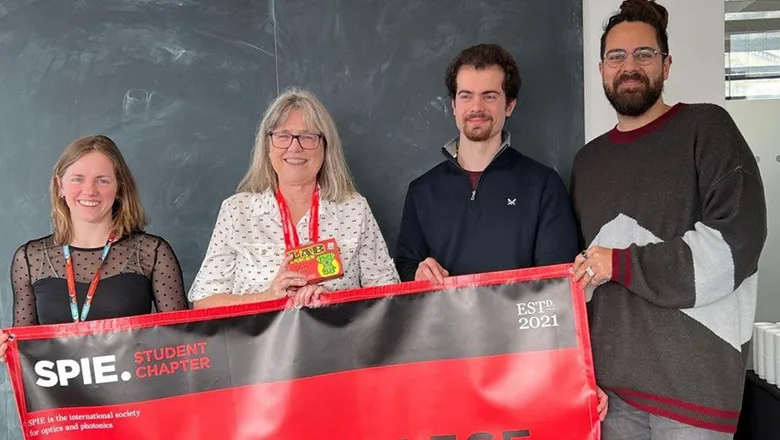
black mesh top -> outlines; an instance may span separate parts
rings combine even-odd
[[[163,238],[145,233],[138,233],[118,240],[113,244],[101,270],[101,280],[94,296],[87,320],[105,319],[151,313],[153,303],[157,311],[183,310],[188,307],[179,263],[171,247]],[[52,235],[27,242],[15,252],[11,269],[11,278],[14,296],[14,326],[66,323],[72,322],[65,270],[65,262],[62,246],[54,244]],[[89,285],[99,265],[103,248],[79,248],[71,246],[77,294],[77,303],[81,311]]]

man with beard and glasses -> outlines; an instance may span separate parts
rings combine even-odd
[[[626,0],[608,22],[601,40],[601,72],[606,95],[617,113],[617,127],[592,141],[578,152],[573,166],[571,190],[574,206],[588,249],[576,257],[573,269],[575,281],[596,286],[588,306],[597,381],[610,394],[611,410],[603,425],[603,439],[730,439],[738,421],[757,292],[757,265],[766,237],[766,209],[762,182],[754,156],[727,111],[712,104],[667,105],[661,96],[672,63],[666,30],[668,14],[665,8],[649,0]]]

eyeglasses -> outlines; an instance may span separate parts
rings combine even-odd
[[[293,141],[297,140],[302,149],[309,150],[313,150],[319,147],[321,139],[325,139],[323,135],[315,133],[306,133],[295,135],[285,132],[270,132],[269,134],[273,146],[280,149],[287,149],[291,146]]]
[[[650,65],[658,54],[665,56],[669,54],[647,47],[641,47],[636,49],[631,53],[621,49],[618,49],[607,52],[604,57],[604,61],[611,67],[619,67],[623,65],[628,58],[629,54],[633,56],[634,60],[638,65],[645,66]]]

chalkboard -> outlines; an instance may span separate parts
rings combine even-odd
[[[0,268],[9,268],[13,251],[23,242],[50,233],[48,187],[52,166],[65,146],[76,137],[103,132],[117,142],[134,174],[151,220],[148,230],[169,240],[180,258],[188,287],[201,263],[221,201],[233,193],[247,166],[257,123],[268,102],[281,90],[294,85],[313,91],[324,103],[336,120],[359,191],[368,199],[392,252],[408,183],[443,159],[438,148],[457,134],[444,81],[446,65],[461,49],[480,42],[499,42],[516,57],[524,83],[517,108],[508,124],[515,148],[557,169],[567,180],[573,155],[583,142],[582,3],[578,0],[482,0],[463,2],[448,0],[203,0],[68,0],[46,1],[4,0],[0,6],[0,202]],[[6,373],[1,373],[0,386],[0,440],[21,438]],[[0,277],[0,323],[11,325],[12,296],[9,277]]]

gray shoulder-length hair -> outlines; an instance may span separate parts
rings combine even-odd
[[[349,199],[356,191],[353,181],[347,166],[340,139],[333,119],[320,101],[310,92],[296,88],[292,88],[285,91],[272,102],[264,114],[257,131],[250,167],[238,186],[237,192],[253,192],[257,193],[276,189],[278,185],[278,178],[273,168],[269,155],[269,150],[271,146],[270,133],[285,121],[293,110],[300,111],[307,126],[310,130],[319,132],[323,135],[324,161],[317,177],[321,198],[338,203]]]

